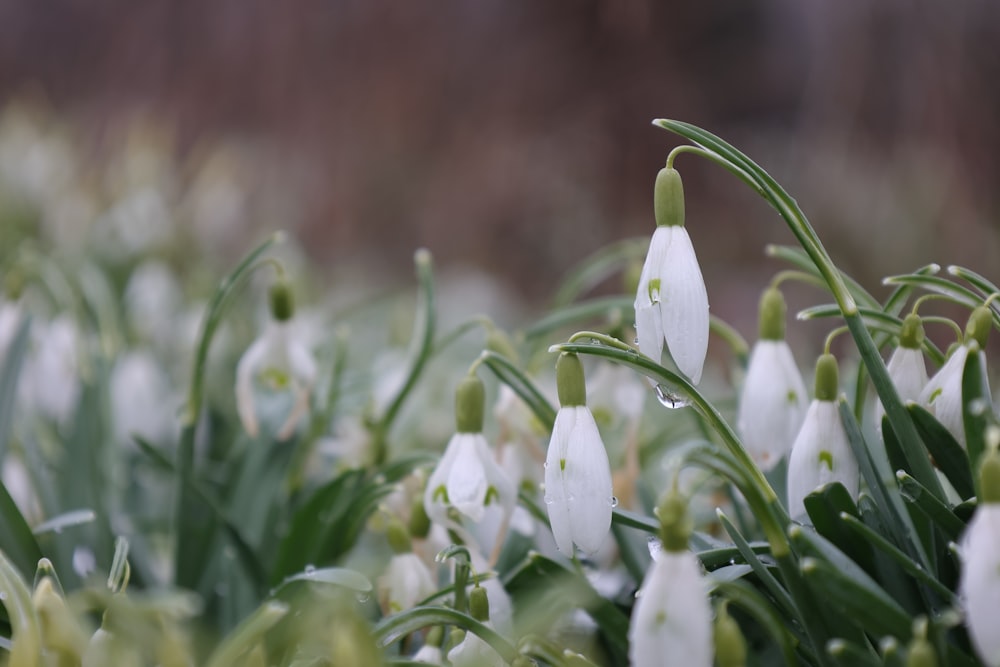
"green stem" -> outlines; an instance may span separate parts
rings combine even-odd
[[[416,342],[416,350],[412,365],[403,385],[386,410],[381,420],[375,425],[373,434],[374,464],[379,465],[385,461],[387,454],[387,441],[388,431],[406,399],[415,385],[424,367],[431,356],[435,329],[435,295],[433,283],[433,267],[430,252],[425,249],[419,249],[415,254],[414,260],[416,267],[419,289],[422,298],[422,305],[418,310],[419,316],[414,328],[414,338]]]
[[[387,646],[424,627],[435,625],[453,625],[475,634],[485,641],[508,663],[512,662],[518,655],[516,648],[494,630],[466,614],[444,607],[416,607],[407,611],[387,617],[376,625],[373,632],[374,638],[380,646]]]

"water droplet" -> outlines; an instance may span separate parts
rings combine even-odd
[[[356,593],[355,597],[358,603],[363,604],[367,603],[371,597],[366,593]]]
[[[435,555],[434,561],[438,563],[441,563],[445,561],[444,557],[441,553],[437,553],[439,554]]]
[[[609,497],[609,502],[612,508],[617,507],[619,503],[618,497],[614,496]]]
[[[554,500],[551,496],[547,495],[545,495],[543,499],[544,499],[545,504],[549,505],[553,504]]]
[[[643,591],[641,588],[637,590],[634,595],[635,598],[638,599],[643,595]]]
[[[543,463],[543,468],[548,468],[548,463],[547,461]]]
[[[736,562],[735,558],[731,558],[729,561],[729,565],[735,565],[736,563]]]
[[[304,573],[307,575],[311,575],[315,573],[316,569],[316,567],[312,564],[307,564],[304,569]]]
[[[656,396],[661,405],[670,409],[679,409],[690,405],[690,401],[678,394],[674,393],[671,389],[666,386],[658,383],[655,387]]]
[[[6,600],[7,598],[7,593],[3,591],[0,591],[0,601]]]

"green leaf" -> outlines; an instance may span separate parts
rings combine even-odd
[[[744,611],[760,625],[774,641],[778,647],[787,667],[796,667],[799,663],[795,654],[796,647],[805,648],[800,644],[801,638],[793,635],[793,629],[769,601],[750,584],[741,580],[714,583],[716,592]]]
[[[6,486],[0,483],[0,548],[7,554],[18,570],[25,572],[32,572],[43,555],[33,533],[16,504],[7,491]]]
[[[716,513],[720,522],[733,541],[744,561],[753,569],[754,573],[771,596],[779,605],[786,616],[793,616],[795,612],[795,606],[790,595],[782,586],[770,571],[769,567],[753,549],[728,518],[721,510],[717,509]]]
[[[801,562],[802,574],[824,602],[832,607],[846,620],[878,638],[888,635],[894,636],[906,643],[911,637],[911,616],[903,609],[869,577],[856,567],[848,573],[824,559],[808,557]]]
[[[809,494],[804,500],[805,507],[815,529],[818,533],[835,545],[869,574],[874,574],[874,563],[870,546],[863,541],[857,538],[856,534],[847,529],[841,518],[843,514],[860,517],[858,509],[850,494],[840,482],[834,482],[823,486]]]
[[[938,499],[914,478],[901,470],[897,475],[905,500],[912,504],[931,520],[936,525],[953,541],[958,541],[965,528],[965,524],[956,516],[952,510]]]
[[[572,324],[592,321],[596,319],[607,319],[609,315],[617,311],[631,312],[633,308],[634,296],[613,296],[611,297],[599,297],[565,306],[550,312],[522,332],[524,339],[529,341],[538,337],[547,335],[554,331]]]
[[[839,638],[831,640],[827,645],[826,651],[835,661],[837,665],[842,665],[846,667],[882,667],[882,663],[869,645],[862,647],[853,642]]]
[[[271,579],[273,585],[293,573],[304,570],[308,566],[334,562],[354,544],[365,522],[380,500],[392,491],[391,483],[376,483],[364,470],[349,470],[315,490],[292,516],[289,529],[278,548],[276,560]]]
[[[555,420],[556,412],[548,400],[524,372],[519,369],[513,362],[502,355],[492,351],[484,351],[480,356],[481,361],[496,375],[499,380],[510,387],[530,409],[546,430],[551,431]]]
[[[978,470],[979,460],[986,448],[985,431],[988,425],[997,422],[992,410],[992,402],[988,381],[984,373],[984,352],[977,350],[970,350],[964,365],[962,381],[962,412],[968,458],[972,470]]]
[[[928,450],[938,467],[949,481],[961,498],[966,499],[975,496],[975,489],[968,455],[950,432],[925,408],[915,403],[909,403],[907,408]]]

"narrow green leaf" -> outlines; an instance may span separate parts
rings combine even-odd
[[[871,549],[866,543],[846,528],[841,518],[843,514],[860,517],[858,509],[850,494],[840,482],[834,482],[823,486],[809,494],[804,501],[806,510],[816,531],[842,551],[866,572],[874,577],[874,564]]]
[[[548,400],[524,372],[519,369],[513,362],[502,355],[492,351],[484,351],[480,356],[482,363],[488,367],[497,377],[500,381],[509,386],[531,410],[547,430],[551,430],[555,420],[556,412]]]
[[[840,516],[843,526],[865,540],[875,548],[888,556],[909,575],[931,588],[953,605],[956,601],[954,593],[917,564],[912,561],[908,556],[871,528],[864,523],[857,516],[844,512]]]
[[[905,499],[916,507],[944,532],[950,539],[957,542],[965,528],[965,524],[954,514],[952,510],[939,500],[914,478],[901,470],[897,475]]]
[[[234,667],[240,664],[244,655],[263,639],[264,635],[282,619],[289,611],[288,605],[275,601],[270,601],[265,603],[250,617],[244,621],[241,625],[228,635],[224,642],[218,646],[211,656],[207,663],[207,667]]]
[[[964,305],[970,308],[974,308],[982,304],[982,299],[973,291],[961,285],[941,277],[930,275],[922,275],[907,274],[886,277],[882,280],[884,285],[907,285],[917,287],[933,293],[939,294],[958,304]]]
[[[612,313],[616,311],[631,312],[633,308],[634,296],[612,296],[610,297],[598,297],[569,305],[553,310],[524,330],[521,334],[525,340],[530,341],[539,337],[547,335],[561,328],[607,318]]]
[[[271,593],[272,597],[276,596],[288,585],[299,582],[333,585],[349,589],[359,593],[368,593],[373,590],[372,582],[364,575],[358,571],[347,568],[336,567],[320,568],[307,568],[300,572],[286,577]]]
[[[887,635],[894,636],[906,643],[911,637],[911,620],[909,614],[903,609],[871,579],[864,574],[858,579],[859,568],[854,568],[854,573],[847,573],[825,560],[808,557],[802,560],[801,568],[803,575],[824,601],[838,611],[844,619],[853,623],[866,632],[880,638]]]
[[[795,606],[790,595],[782,586],[770,571],[769,567],[753,549],[728,518],[721,510],[717,509],[716,514],[723,527],[729,535],[743,559],[753,569],[754,573],[768,592],[780,606],[785,616],[793,616],[795,612]]]
[[[17,569],[23,572],[32,572],[43,555],[33,533],[16,504],[9,494],[4,484],[0,483],[0,547],[9,557]]]
[[[924,442],[935,463],[952,485],[961,498],[966,499],[975,496],[975,489],[968,454],[946,428],[925,408],[915,403],[906,405]]]
[[[79,509],[66,512],[43,522],[34,527],[32,531],[36,536],[50,532],[58,533],[67,528],[81,525],[93,522],[97,516],[92,509]]]
[[[552,302],[553,310],[573,302],[580,295],[595,287],[620,270],[630,262],[643,259],[649,246],[649,236],[644,236],[624,239],[604,246],[599,250],[582,260],[569,272],[556,292]]]
[[[992,410],[992,400],[987,378],[984,373],[984,352],[970,350],[964,364],[962,383],[962,414],[969,462],[972,470],[977,470],[980,458],[985,449],[985,430],[988,425],[997,422]]]

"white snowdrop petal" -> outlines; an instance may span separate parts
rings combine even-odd
[[[574,498],[570,515],[570,522],[573,539],[584,552],[591,553],[597,551],[603,544],[610,528],[611,518],[612,479],[608,457],[595,422],[589,410],[583,406],[568,408],[576,412],[576,423],[570,435],[573,451],[567,462],[566,476],[570,481],[570,492]]]
[[[481,460],[478,454],[473,434],[458,434],[463,445],[459,447],[447,479],[447,487],[449,503],[473,521],[477,521],[482,517],[488,484]]]
[[[1000,606],[1000,504],[981,504],[962,537],[963,566],[958,591],[965,611],[966,623],[976,652],[988,667],[1000,667],[1000,634],[996,630],[996,613]]]
[[[431,474],[426,484],[424,495],[424,506],[429,518],[440,524],[445,524],[447,520],[447,483],[456,458],[462,445],[461,434],[454,434],[450,440],[440,461]]]
[[[712,667],[712,645],[711,610],[700,566],[691,552],[664,552],[651,566],[640,590],[629,626],[629,654],[631,667]]]
[[[819,486],[836,481],[842,483],[852,496],[857,496],[860,479],[860,473],[841,420],[837,402],[812,400],[801,429],[793,445],[788,465],[788,512],[793,519],[805,515],[804,498]]]
[[[691,379],[692,383],[697,384],[700,380],[707,351],[709,332],[709,307],[706,289],[697,259],[686,228],[677,226],[667,228],[671,233],[670,242],[667,249],[661,274],[663,296],[660,305],[662,328],[668,349],[679,370]]]
[[[238,363],[236,371],[235,393],[237,411],[244,429],[252,437],[256,437],[258,433],[258,425],[254,393],[254,378],[265,357],[267,349],[267,341],[263,338],[257,338],[245,352]]]
[[[769,470],[789,451],[802,423],[807,406],[807,394],[801,374],[785,341],[759,340],[752,349],[746,377],[740,398],[737,419],[737,426],[747,450],[762,469]]]

